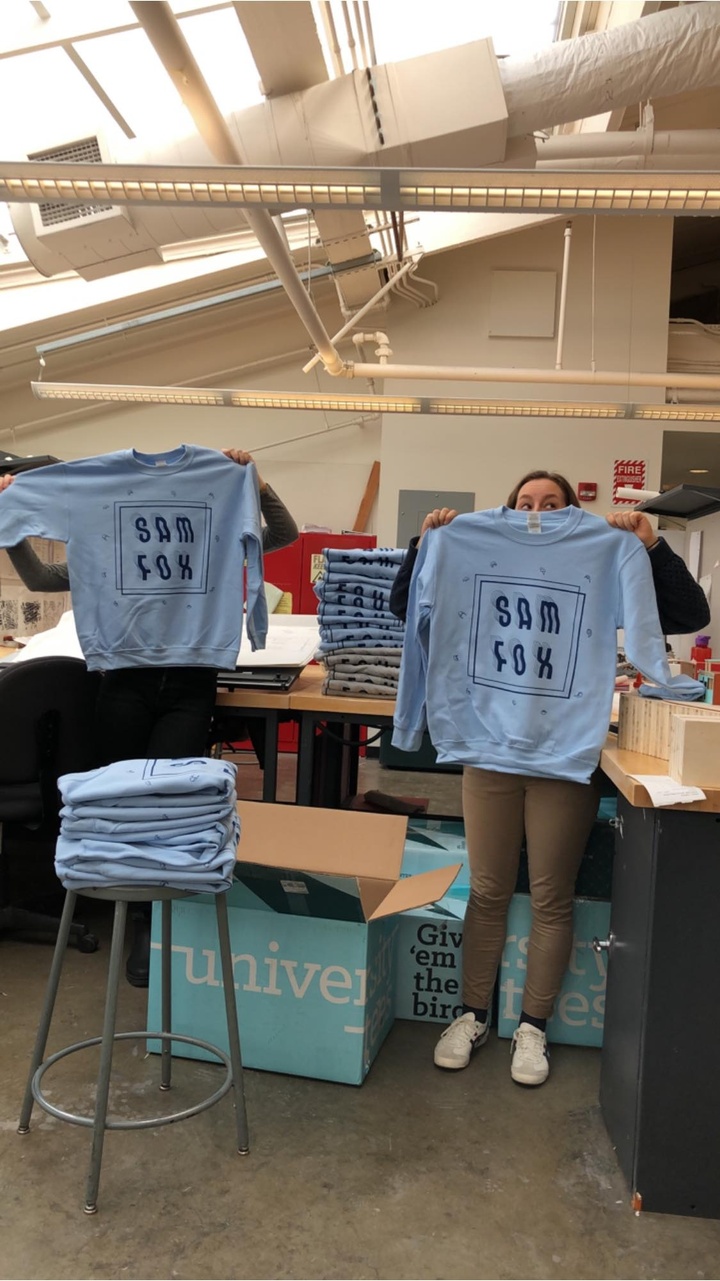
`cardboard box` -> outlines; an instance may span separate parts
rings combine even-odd
[[[720,719],[672,715],[671,720],[668,771],[671,777],[682,784],[704,788],[720,787]]]
[[[569,965],[556,1003],[554,1015],[547,1025],[548,1042],[600,1047],[603,1039],[607,966],[607,952],[594,952],[591,944],[593,937],[607,939],[610,923],[610,903],[602,900],[576,899],[574,906],[574,943]],[[498,1036],[510,1038],[515,1031],[522,1006],[522,997],[527,967],[526,962],[531,922],[531,908],[529,895],[515,894],[512,899],[508,916],[507,938],[501,961],[498,1018]]]
[[[466,886],[464,896],[446,896],[433,905],[405,913],[398,918],[395,944],[396,964],[394,1013],[396,1018],[446,1024],[462,1013],[462,942],[468,891]]]
[[[618,729],[618,748],[668,760],[670,749],[670,722],[672,716],[701,716],[720,720],[720,708],[697,702],[680,702],[640,697],[636,694],[621,694]]]
[[[407,822],[405,817],[240,801],[241,836],[236,883],[229,895],[229,915],[243,1061],[247,1067],[360,1085],[394,1020],[395,939],[398,913],[423,906],[445,896],[461,866],[457,863],[400,878]],[[213,898],[199,896],[173,905],[173,1032],[198,1036],[227,1049],[224,1008]],[[149,1027],[160,1026],[160,911],[155,907],[149,995]],[[210,1057],[180,1043],[173,1051],[189,1057]],[[157,1039],[148,1046],[159,1051]]]
[[[447,867],[449,863],[460,864],[460,869],[450,888],[449,895],[467,900],[469,887],[469,867],[464,825],[462,819],[438,819],[426,816],[409,817],[401,867],[401,877],[405,878],[435,868]]]
[[[433,905],[406,912],[398,917],[396,936],[395,1016],[402,1019],[446,1023],[461,1011],[462,945],[464,917],[469,891],[469,868],[463,821],[423,818],[410,818],[408,826],[401,871],[403,877],[459,860],[461,868],[447,895]]]

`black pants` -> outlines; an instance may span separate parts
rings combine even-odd
[[[215,703],[217,670],[205,667],[141,667],[109,671],[103,676],[96,706],[96,733],[100,765],[122,760],[146,758],[171,758],[206,755]]]
[[[103,675],[96,704],[95,725],[99,764],[109,764],[122,760],[203,756],[207,753],[216,694],[217,670],[203,667],[143,667],[112,670]],[[136,923],[136,930],[144,929],[145,947],[149,950],[149,933],[150,903],[135,903],[132,915]],[[147,964],[144,955],[141,965]]]

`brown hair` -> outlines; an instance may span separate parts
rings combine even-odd
[[[548,480],[559,488],[563,495],[566,506],[581,507],[575,491],[567,479],[561,474],[544,470],[535,470],[526,474],[517,484],[511,492],[506,501],[506,507],[515,509],[520,492],[526,483],[535,480]]]

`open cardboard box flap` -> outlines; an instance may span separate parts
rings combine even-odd
[[[242,825],[237,861],[321,875],[343,876],[357,880],[364,916],[369,920],[424,906],[443,896],[461,869],[461,863],[399,879],[407,828],[406,816],[369,814],[352,811],[245,801],[239,801],[236,808]]]

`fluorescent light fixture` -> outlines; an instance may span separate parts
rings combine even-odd
[[[634,419],[657,421],[720,422],[720,404],[703,406],[663,404],[664,405],[637,404],[633,415]],[[668,375],[668,385],[672,386],[672,375]]]
[[[689,469],[689,474],[708,474],[709,469]]]
[[[61,201],[123,205],[181,205],[265,208],[277,212],[290,209],[344,209],[412,211],[419,210],[559,213],[720,214],[720,175],[715,171],[548,171],[496,169],[459,170],[427,170],[382,168],[328,169],[280,167],[129,165],[31,161],[0,163],[0,201],[37,203]]]
[[[44,400],[152,405],[160,404],[253,409],[300,410],[369,414],[379,413],[479,417],[552,418],[610,420],[635,419],[647,421],[666,421],[670,410],[673,420],[720,421],[720,406],[676,406],[606,402],[487,400],[464,398],[378,395],[346,395],[331,393],[286,393],[244,389],[43,382],[31,382],[31,388],[36,398]]]

